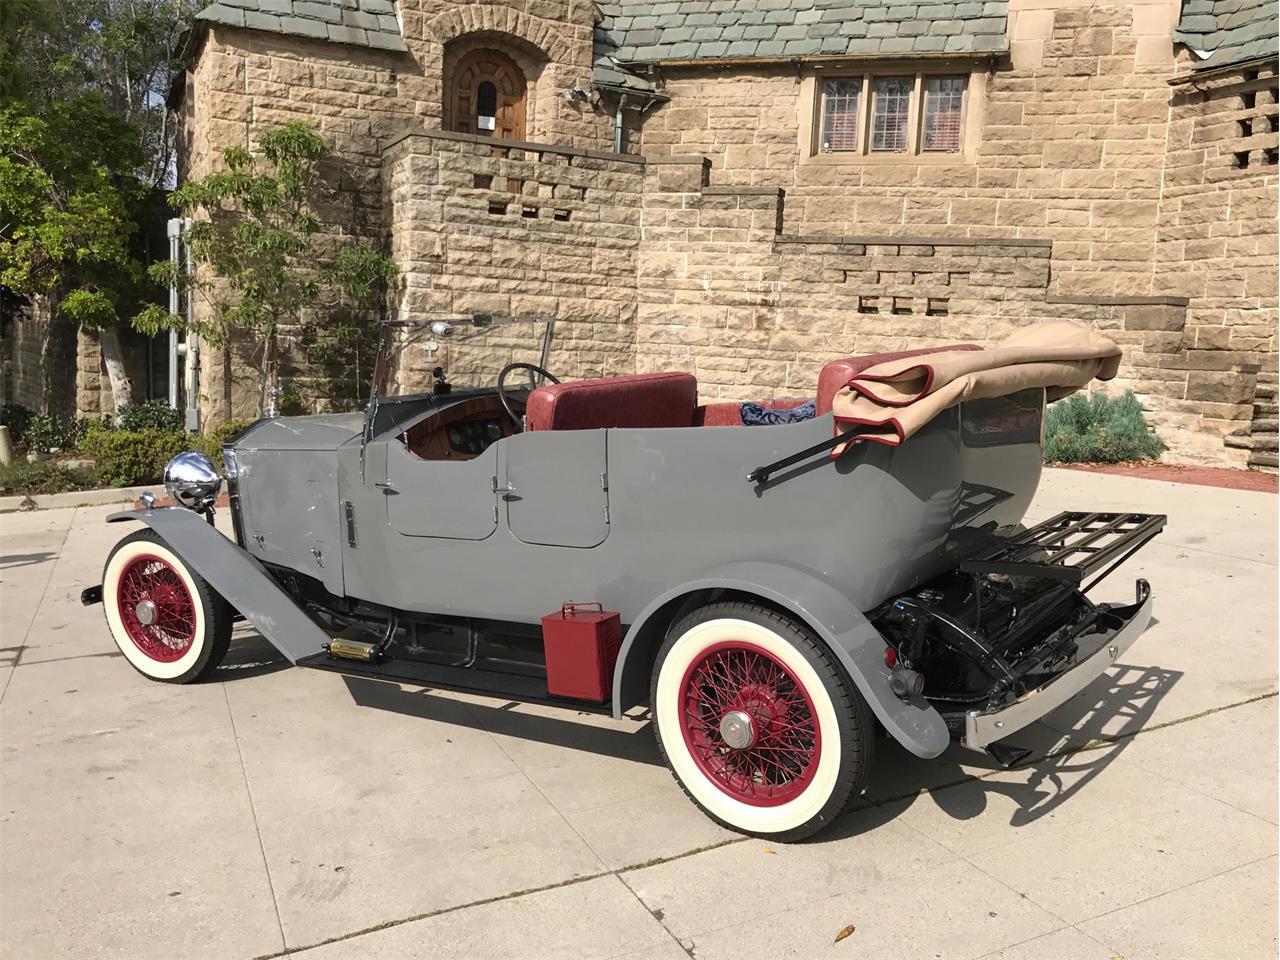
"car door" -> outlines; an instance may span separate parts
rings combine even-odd
[[[506,521],[512,534],[522,541],[531,544],[573,547],[593,547],[605,541],[609,529],[606,430],[528,431],[494,445],[503,451],[503,474],[505,482],[498,490],[500,499],[505,505]]]
[[[471,459],[426,460],[415,457],[397,438],[386,442],[386,463],[385,480],[377,483],[385,493],[388,523],[403,535],[471,540],[484,540],[497,528],[498,514],[494,489],[497,475],[497,443]]]

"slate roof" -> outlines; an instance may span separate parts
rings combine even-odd
[[[676,60],[707,60],[861,55],[865,56],[951,53],[962,54],[993,52],[1007,50],[1006,24],[1007,0],[963,0],[959,2],[931,2],[927,0],[656,0],[610,0],[599,5],[605,21],[597,31],[598,43],[612,49],[614,58],[621,63],[643,63]]]
[[[395,51],[407,50],[392,0],[219,0],[197,13],[196,20]]]
[[[1200,61],[1195,68],[1202,69],[1240,63],[1277,54],[1277,31],[1280,26],[1280,9],[1275,0],[1184,0],[1179,23],[1173,39],[1186,45]]]

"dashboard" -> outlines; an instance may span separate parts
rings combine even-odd
[[[513,426],[496,396],[481,396],[462,401],[413,425],[402,435],[407,449],[417,457],[427,460],[469,460],[481,454],[494,442],[514,433]]]

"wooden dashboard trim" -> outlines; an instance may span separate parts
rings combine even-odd
[[[503,437],[511,436],[514,432],[513,426],[496,395],[470,398],[454,404],[416,423],[401,435],[408,451],[421,459],[437,461],[446,460],[469,460],[478,455],[454,450],[449,442],[448,428],[461,423],[498,420]]]

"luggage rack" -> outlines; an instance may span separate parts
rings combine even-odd
[[[1055,579],[1078,585],[1088,576],[1109,563],[1090,585],[1095,584],[1162,530],[1167,522],[1166,515],[1065,511],[960,564],[960,572],[977,575],[994,574]]]

